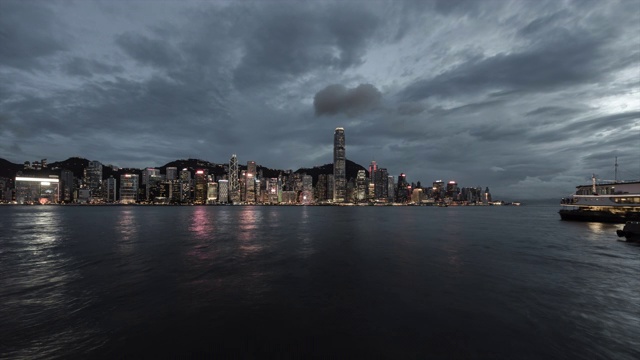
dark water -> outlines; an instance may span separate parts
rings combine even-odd
[[[622,225],[561,222],[555,206],[485,207],[93,207],[2,206],[0,212],[0,358],[181,358],[202,355],[224,358],[359,358],[640,359],[640,245],[618,241],[614,231]]]

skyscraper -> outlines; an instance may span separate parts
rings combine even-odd
[[[346,198],[346,161],[345,138],[344,128],[339,127],[335,129],[334,136],[334,162],[333,173],[334,177],[333,190],[333,201],[337,203],[345,202]]]
[[[119,197],[121,203],[133,203],[137,202],[138,198],[139,176],[136,174],[121,174],[120,179]]]
[[[195,191],[194,202],[197,204],[205,204],[207,199],[207,181],[208,169],[200,169],[195,171]]]
[[[177,171],[177,167],[167,167],[166,170],[166,180],[169,181],[176,180],[178,172]]]
[[[236,154],[233,154],[230,159],[229,170],[229,198],[230,202],[235,203],[239,202],[240,198],[239,199],[240,191],[240,186],[238,178],[238,163]]]
[[[96,199],[102,199],[102,186],[103,166],[100,162],[96,161],[89,161],[87,168],[85,168],[84,173],[84,180],[86,187],[91,190],[91,196]]]

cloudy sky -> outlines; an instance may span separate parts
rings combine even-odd
[[[205,1],[0,1],[0,157],[18,163],[44,158],[54,161],[79,156],[123,167],[160,166],[177,158],[198,158],[222,164],[235,152],[241,163],[251,160],[271,168],[294,169],[332,162],[333,129],[345,127],[348,158],[366,167],[373,160],[393,174],[406,173],[409,181],[457,180],[461,186],[489,186],[495,195],[506,198],[564,197],[595,173],[602,179],[614,179],[614,158],[618,156],[620,178],[640,178],[640,1],[388,1],[260,1],[209,2]]]

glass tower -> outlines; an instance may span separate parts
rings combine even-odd
[[[346,198],[346,163],[345,140],[345,135],[344,128],[339,127],[335,129],[334,138],[334,164],[333,173],[334,177],[333,190],[333,201],[337,203],[345,202]]]

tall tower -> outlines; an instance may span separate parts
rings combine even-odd
[[[340,127],[335,129],[334,138],[334,164],[333,173],[334,177],[333,190],[333,201],[337,203],[345,202],[346,198],[346,162],[345,139],[345,135],[344,128]]]
[[[229,198],[230,202],[234,203],[238,203],[240,199],[239,197],[240,193],[240,186],[238,178],[238,163],[236,154],[233,154],[230,160],[229,169]]]

